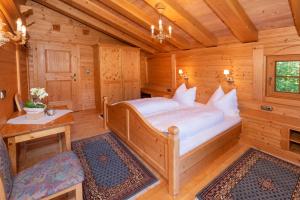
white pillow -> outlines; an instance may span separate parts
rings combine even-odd
[[[195,101],[196,97],[196,87],[192,87],[194,88],[191,88],[185,91],[184,94],[180,95],[179,98],[174,99],[181,104],[183,105],[190,106],[194,106]]]
[[[221,86],[219,86],[215,92],[213,94],[208,101],[206,105],[213,105],[215,101],[216,102],[217,101],[224,96],[224,92]]]
[[[174,100],[176,101],[176,100],[181,98],[182,94],[183,96],[184,94],[185,93],[187,89],[185,84],[184,83],[182,84],[177,88],[173,97]]]
[[[236,89],[232,89],[232,90],[222,97],[217,101],[213,103],[214,106],[220,110],[222,110],[224,113],[224,115],[231,116],[239,116],[238,102],[237,101]]]

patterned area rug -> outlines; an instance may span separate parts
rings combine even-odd
[[[250,149],[245,153],[205,188],[195,196],[200,200],[230,200],[234,199],[245,200],[292,200],[300,200],[300,167],[287,162],[262,152],[254,149]]]
[[[105,200],[114,200],[129,199],[134,197],[139,193],[158,182],[158,180],[128,149],[113,133],[109,133],[78,141],[72,143],[72,149],[78,156],[82,164],[85,174],[85,178],[83,185],[84,199],[89,200],[94,200],[98,199]]]

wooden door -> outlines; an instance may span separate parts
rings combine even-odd
[[[121,50],[119,47],[109,46],[105,46],[100,48],[100,69],[101,77],[100,75],[101,83],[101,101],[105,95],[106,96],[108,97],[108,102],[111,103],[115,103],[123,100],[122,81]],[[103,106],[103,101],[102,104],[101,109]]]
[[[122,64],[123,82],[123,86],[124,100],[127,100],[140,98],[140,50],[136,48],[123,48],[122,51]]]
[[[37,48],[38,72],[38,82],[38,87],[44,87],[49,95],[47,99],[48,105],[53,106],[66,106],[70,109],[77,110],[78,83],[77,72],[77,67],[76,46],[69,44],[47,43],[41,43],[43,42],[37,44]]]

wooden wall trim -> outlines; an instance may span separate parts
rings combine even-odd
[[[258,46],[253,49],[253,95],[254,99],[261,101],[263,100],[264,94],[264,89],[263,85],[264,85],[265,66],[264,47],[262,46]]]
[[[171,74],[172,78],[172,92],[173,90],[174,92],[177,87],[177,69],[176,58],[176,54],[172,54],[171,57],[171,66],[172,70],[171,68],[172,76]]]

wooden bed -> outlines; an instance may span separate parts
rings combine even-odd
[[[179,193],[180,186],[187,177],[192,175],[187,172],[190,168],[195,167],[199,170],[220,155],[234,143],[238,141],[239,135],[241,131],[241,123],[237,124],[229,129],[187,153],[181,156],[179,152],[179,130],[177,127],[173,126],[168,129],[168,133],[164,133],[159,131],[150,125],[136,109],[135,107],[130,104],[125,102],[109,105],[106,97],[104,97],[104,126],[107,127],[115,133],[146,162],[159,173],[162,177],[166,179],[168,183],[169,195],[175,195]]]

